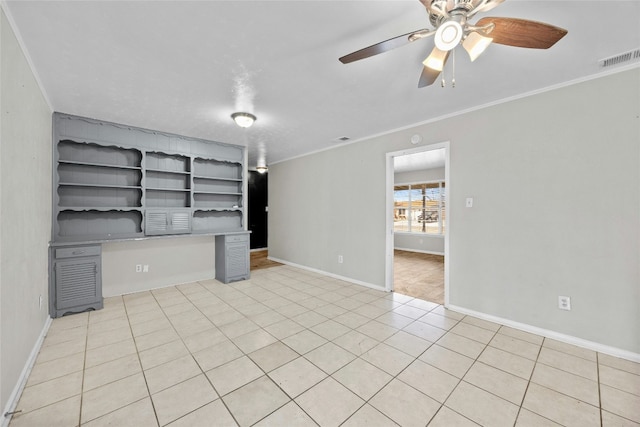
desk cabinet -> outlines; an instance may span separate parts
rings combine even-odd
[[[216,279],[224,283],[228,283],[234,281],[248,279],[250,275],[249,256],[249,233],[245,234],[240,234],[220,235],[215,237],[215,261]]]
[[[103,303],[101,281],[101,246],[97,245],[89,246],[76,246],[60,248],[53,248],[53,280],[51,281],[50,298],[52,302],[52,317],[59,317],[67,314],[103,308]]]

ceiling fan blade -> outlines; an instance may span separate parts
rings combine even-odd
[[[419,81],[418,86],[420,88],[428,86],[434,83],[442,71],[432,69],[424,65]]]
[[[422,29],[386,40],[359,50],[339,58],[339,61],[345,64],[370,57],[393,49],[404,45],[419,39],[432,35],[435,31],[424,29]]]
[[[567,30],[544,23],[528,20],[512,18],[486,17],[479,20],[476,26],[481,27],[493,23],[495,27],[487,36],[493,38],[493,43],[519,47],[539,49],[545,49],[549,48],[567,34]]]

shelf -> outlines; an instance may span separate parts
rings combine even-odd
[[[99,184],[77,183],[60,182],[58,185],[61,186],[87,187],[105,188],[109,188],[132,189],[142,189],[142,187],[140,186],[133,186],[117,185]]]
[[[242,164],[240,163],[201,158],[200,156],[193,159],[193,169],[194,177],[200,177],[206,179],[228,180],[233,181],[233,180],[242,181]]]
[[[110,164],[97,163],[93,162],[87,162],[71,160],[65,160],[61,159],[57,162],[61,164],[77,165],[86,166],[99,167],[119,169],[142,170],[142,167]]]
[[[143,191],[141,187],[125,188],[119,187],[97,186],[90,185],[86,186],[57,186],[57,204],[60,208],[69,207],[98,207],[102,208],[141,207]]]
[[[142,232],[142,214],[139,210],[123,212],[111,209],[102,211],[94,209],[93,210],[73,211],[63,210],[59,212],[57,216],[58,226],[57,235],[61,238],[79,238],[86,239],[86,236],[99,235],[110,237],[135,235]]]
[[[179,171],[167,170],[151,168],[145,168],[145,171],[148,172],[165,173],[170,174],[189,175],[190,175],[190,172],[184,171]]]
[[[206,191],[194,190],[194,194],[205,194],[218,195],[222,195],[241,196],[242,194],[243,193],[233,192],[222,192],[210,191]]]
[[[59,206],[59,211],[62,212],[66,211],[79,212],[91,211],[104,212],[108,212],[112,211],[117,212],[129,212],[133,211],[138,212],[142,212],[142,207],[98,207],[92,206],[88,207],[68,206]]]
[[[199,207],[195,207],[194,209],[193,207],[194,212],[241,212],[244,210],[241,208],[213,208]]]
[[[142,152],[134,148],[123,148],[112,146],[106,146],[94,143],[80,142],[67,139],[57,142],[58,163],[67,164],[116,169],[126,169],[141,170],[141,166]]]
[[[145,170],[151,172],[175,174],[188,176],[191,172],[190,167],[191,162],[190,158],[184,155],[172,154],[167,154],[160,151],[146,151],[145,164]]]
[[[146,190],[149,191],[159,191],[178,192],[188,192],[192,191],[190,189],[170,188],[162,188],[146,187]]]
[[[196,209],[193,216],[193,230],[195,233],[204,232],[238,231],[242,229],[242,213],[239,211],[234,211],[216,210],[204,211]]]
[[[210,176],[197,175],[193,175],[194,178],[197,179],[218,180],[216,181],[240,182],[242,182],[242,179],[230,178],[226,178]]]

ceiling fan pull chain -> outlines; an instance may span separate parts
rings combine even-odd
[[[456,83],[455,80],[455,49],[453,49],[452,52],[452,88],[455,88]]]
[[[455,48],[452,52],[452,88],[455,88],[456,83],[455,78]]]

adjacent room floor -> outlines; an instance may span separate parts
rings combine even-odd
[[[255,250],[250,252],[250,271],[253,272],[257,270],[278,266],[282,266],[283,264],[273,261],[268,259],[268,249],[262,250]]]
[[[10,427],[31,426],[251,426],[453,426],[634,425],[640,422],[640,365],[447,310],[443,306],[395,293],[386,293],[287,266],[252,271],[252,279],[227,285],[211,280],[105,299],[105,309],[54,319],[18,405],[19,414],[12,418]]]
[[[406,295],[440,304],[444,304],[444,256],[399,250],[394,250],[394,291]]]

